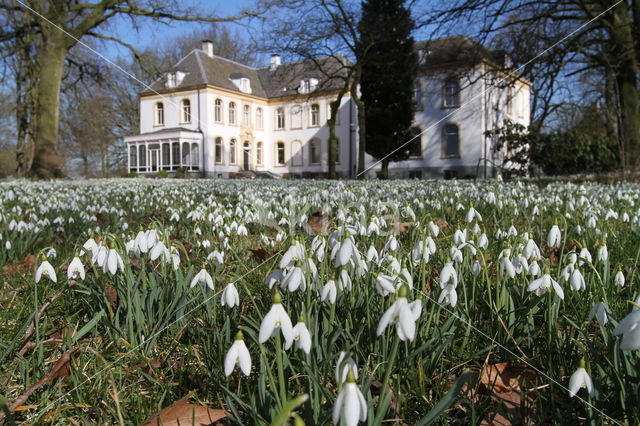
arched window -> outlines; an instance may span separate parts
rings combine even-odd
[[[285,165],[285,146],[284,142],[277,142],[276,145],[276,165]]]
[[[190,165],[190,144],[187,142],[183,142],[182,145],[182,158],[181,165],[184,167],[189,167]]]
[[[258,129],[262,129],[263,127],[263,112],[262,108],[258,107],[256,110],[256,126]]]
[[[230,102],[229,105],[229,124],[236,124],[236,106],[235,102]]]
[[[300,141],[293,141],[291,145],[292,166],[303,166],[303,158],[302,145]]]
[[[421,136],[422,132],[419,127],[413,127],[408,130],[405,142],[410,141],[405,145],[406,151],[408,157],[422,157],[422,147]]]
[[[130,145],[129,150],[129,162],[130,170],[134,170],[137,169],[137,149],[135,145]]]
[[[224,164],[223,151],[223,141],[221,137],[217,137],[215,140],[215,160],[216,164]]]
[[[221,99],[216,99],[214,103],[214,120],[217,124],[222,122],[222,112],[223,104]]]
[[[459,129],[457,125],[452,123],[447,123],[443,128],[443,137],[442,158],[459,158],[460,156]]]
[[[320,108],[318,104],[313,104],[311,105],[310,114],[310,126],[315,127],[320,125]]]
[[[172,145],[172,157],[173,163],[172,161],[172,166],[177,167],[180,165],[180,143],[178,142],[173,142]]]
[[[456,77],[450,77],[445,80],[444,85],[444,92],[443,96],[444,100],[443,105],[445,107],[456,107],[460,105],[460,88],[458,80]]]
[[[243,108],[243,125],[245,126],[249,126],[250,124],[250,108],[248,105],[244,105]]]
[[[276,109],[276,129],[284,129],[285,127],[285,113],[284,108],[281,107]]]
[[[164,124],[164,106],[162,102],[158,102],[155,104],[154,121],[154,125],[159,126],[163,126]]]
[[[191,103],[189,99],[183,99],[181,103],[181,123],[190,123],[191,121]]]
[[[263,164],[263,144],[262,142],[258,142],[257,144],[256,153],[256,158],[258,166]]]
[[[146,146],[141,144],[138,148],[138,155],[139,161],[138,165],[139,165],[141,171],[146,171],[146,166],[147,162],[146,155]]]
[[[235,139],[231,139],[230,141],[229,150],[229,163],[232,164],[236,164],[237,160],[237,144]]]
[[[299,105],[295,105],[290,109],[291,121],[291,129],[298,129],[302,128],[302,109]]]
[[[311,139],[309,145],[309,163],[314,165],[316,164],[320,164],[321,162],[321,151],[320,140],[318,139]]]
[[[199,154],[199,145],[196,143],[192,143],[191,146],[191,164],[192,168],[198,170],[199,168],[200,161]]]

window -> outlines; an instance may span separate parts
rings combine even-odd
[[[297,105],[292,107],[290,111],[291,119],[291,129],[298,129],[302,128],[302,108]]]
[[[199,145],[196,143],[192,143],[191,146],[191,160],[190,165],[191,163],[192,168],[197,169],[195,170],[199,169],[200,161],[199,149]]]
[[[415,107],[417,111],[421,111],[424,109],[423,102],[423,93],[422,86],[420,80],[416,80],[414,84],[414,101]]]
[[[163,126],[164,124],[164,106],[162,102],[157,102],[155,105],[154,121],[154,125],[159,126]]]
[[[318,139],[312,139],[310,142],[309,146],[310,152],[309,154],[310,158],[310,164],[320,164],[321,160],[321,151],[320,140]]]
[[[235,102],[230,102],[229,105],[229,111],[228,109],[229,117],[229,124],[236,124],[236,106]]]
[[[240,90],[245,93],[251,93],[251,91],[250,80],[247,78],[242,78],[240,81]]]
[[[229,150],[229,164],[236,164],[237,160],[237,144],[235,139],[231,139],[230,141]]]
[[[256,110],[256,126],[258,129],[262,129],[263,127],[263,112],[262,108],[258,107]]]
[[[172,145],[172,166],[177,167],[179,167],[180,163],[180,143],[178,142],[173,142]]]
[[[214,103],[214,120],[217,124],[222,122],[222,110],[223,106],[222,101],[221,99],[216,99]]]
[[[507,89],[507,97],[506,101],[507,109],[507,114],[512,114],[513,112],[513,90],[510,86]]]
[[[460,87],[458,81],[458,79],[454,77],[449,77],[451,78],[446,79],[444,85],[444,100],[443,107],[455,107],[459,106],[460,102]]]
[[[310,93],[316,89],[317,88],[318,80],[314,78],[308,78],[310,79],[306,79],[302,80],[298,90],[300,92],[298,93],[306,94]]]
[[[280,107],[282,108],[277,108],[276,113],[276,129],[284,129],[285,127],[285,115],[284,108]]]
[[[292,166],[303,166],[303,158],[302,145],[300,141],[293,141],[291,145]]]
[[[129,164],[131,169],[136,168],[137,166],[137,149],[135,145],[131,145],[129,148]]]
[[[262,142],[258,142],[257,144],[256,153],[256,158],[258,166],[263,164],[263,144]]]
[[[285,163],[285,146],[284,142],[277,142],[276,145],[276,165],[284,165]]]
[[[161,164],[163,169],[170,169],[170,155],[171,148],[170,144],[166,143],[162,143],[161,145],[162,149],[162,153]]]
[[[181,103],[181,123],[190,123],[191,121],[191,103],[189,99],[183,99]]]
[[[406,139],[407,145],[405,145],[406,152],[408,157],[422,157],[422,149],[421,136],[422,132],[419,127],[411,127],[407,133]]]
[[[312,104],[311,107],[310,126],[315,127],[319,126],[320,124],[320,108],[318,104]]]
[[[444,125],[443,132],[443,139],[442,158],[460,158],[459,143],[459,127],[455,124],[449,123]]]
[[[146,167],[146,146],[141,144],[138,148],[139,166],[143,168],[142,170],[144,171]]]
[[[217,137],[215,140],[215,160],[216,164],[222,164],[224,163],[223,154],[223,141],[221,137]]]
[[[249,126],[250,124],[250,108],[248,105],[244,105],[243,108],[243,125],[245,126]]]
[[[328,120],[332,117],[331,106],[333,104],[337,102],[338,101],[334,100],[327,103],[327,120]],[[335,123],[337,125],[341,124],[340,123],[340,112],[338,107],[337,115]]]
[[[190,164],[190,144],[186,142],[182,142],[182,158],[181,165],[184,166],[189,166]]]

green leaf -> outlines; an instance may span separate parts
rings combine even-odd
[[[305,402],[308,398],[308,394],[302,394],[294,399],[286,402],[283,407],[272,422],[270,426],[281,426],[285,424],[291,415],[292,411],[297,407]]]
[[[430,412],[416,423],[416,426],[424,426],[430,424],[455,402],[461,389],[468,381],[470,377],[469,371],[464,371],[456,381],[452,387],[442,399],[432,408]]]
[[[75,343],[95,327],[105,314],[105,310],[101,310],[98,314],[82,327],[73,337],[71,344]]]

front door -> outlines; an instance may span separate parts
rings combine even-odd
[[[243,169],[245,170],[249,170],[250,168],[250,151],[249,142],[245,140],[243,147]]]
[[[159,168],[159,165],[160,153],[159,149],[151,149],[150,151],[149,149],[150,159],[150,171],[153,172],[157,172]]]

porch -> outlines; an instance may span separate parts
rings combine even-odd
[[[128,160],[128,173],[152,174],[161,171],[174,172],[182,168],[192,172],[203,171],[203,155],[202,148],[203,136],[200,132],[196,132],[185,129],[169,129],[161,131],[128,137],[124,139],[127,146]]]

